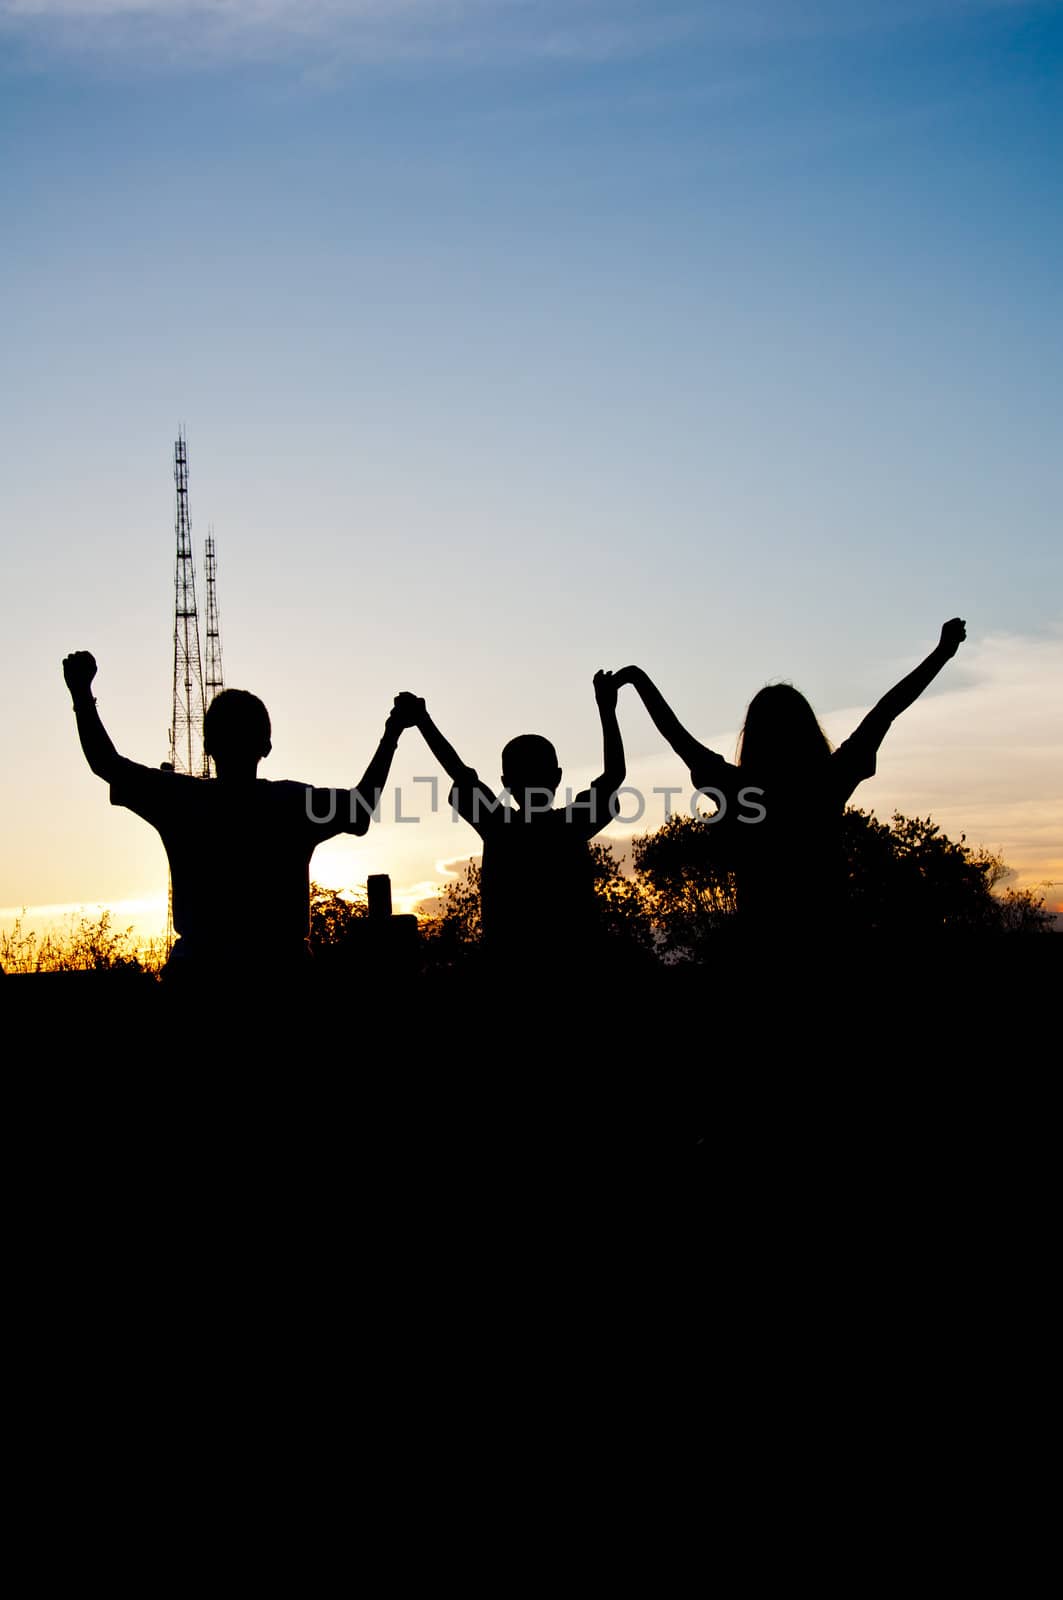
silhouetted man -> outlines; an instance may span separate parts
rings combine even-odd
[[[376,751],[355,791],[316,789],[298,782],[264,780],[257,776],[258,764],[271,750],[271,725],[264,703],[246,691],[227,689],[214,698],[204,718],[204,747],[216,765],[217,779],[201,779],[141,765],[119,756],[100,719],[91,690],[97,664],[89,652],[77,652],[63,659],[64,677],[71,692],[82,747],[92,772],[109,783],[111,803],[127,807],[158,829],[170,863],[173,926],[178,936],[168,963],[167,975],[296,972],[306,960],[309,919],[309,863],[316,845],[342,832],[365,835],[390,770],[399,735],[419,712],[420,703],[408,694],[397,697]]]

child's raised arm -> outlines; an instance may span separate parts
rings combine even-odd
[[[693,772],[708,759],[718,759],[717,754],[698,742],[682,724],[648,675],[639,667],[632,665],[622,669],[613,676],[617,688],[629,682],[639,694],[654,724],[675,752]]]
[[[877,748],[894,719],[913,704],[957,651],[966,636],[965,620],[954,618],[943,624],[938,644],[918,666],[881,698],[860,724],[852,738],[871,739]]]
[[[420,729],[430,750],[452,781],[456,783],[468,776],[469,768],[461,759],[457,752],[436,726],[426,708],[425,703],[423,699],[417,701],[417,713],[414,724]]]
[[[622,739],[616,714],[619,674],[600,670],[594,674],[593,685],[601,721],[603,737],[603,772],[590,786],[589,794],[590,800],[589,815],[597,830],[606,825],[612,816],[612,803],[626,776],[626,765]]]
[[[416,721],[430,750],[452,782],[451,804],[464,819],[482,834],[489,818],[499,810],[499,801],[474,770],[466,765],[432,720],[422,700],[418,702],[419,712]]]
[[[88,651],[76,651],[63,659],[63,674],[72,698],[81,746],[91,770],[99,777],[109,782],[114,779],[122,761],[100,719],[91,688],[97,669],[95,658]]]

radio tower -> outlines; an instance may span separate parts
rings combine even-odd
[[[182,432],[175,444],[176,540],[173,706],[170,740],[171,761],[174,771],[194,776],[208,776],[208,763],[203,750],[204,693],[188,498],[188,474],[186,441]]]
[[[215,543],[212,528],[205,541],[206,615],[206,655],[205,660],[204,699],[205,708],[209,707],[215,696],[224,689],[219,616],[217,603]]]

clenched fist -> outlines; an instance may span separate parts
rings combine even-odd
[[[86,651],[76,651],[63,659],[63,672],[66,683],[72,695],[88,691],[97,672],[97,663],[91,653]]]
[[[966,630],[965,621],[959,618],[953,618],[943,624],[939,642],[939,648],[950,656],[954,656],[959,646],[966,638]]]
[[[594,674],[593,685],[597,703],[602,710],[615,710],[617,702],[618,683],[616,675],[612,671],[600,670]]]

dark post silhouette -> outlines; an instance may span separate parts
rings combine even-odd
[[[382,922],[391,918],[392,912],[391,880],[389,874],[372,874],[367,877],[367,892],[368,914],[371,921]]]

